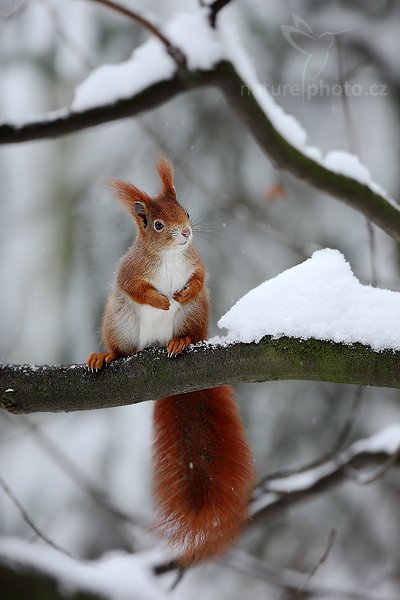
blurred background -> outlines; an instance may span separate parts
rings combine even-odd
[[[360,281],[399,291],[399,248],[395,242],[347,206],[283,172],[276,171],[216,90],[200,89],[178,97],[150,113],[56,139],[0,147],[0,361],[11,363],[83,363],[89,352],[98,349],[101,314],[118,259],[134,238],[134,225],[113,199],[104,182],[111,176],[129,180],[153,194],[158,190],[154,159],[161,150],[174,162],[178,198],[205,230],[195,242],[208,269],[212,303],[212,333],[219,333],[216,320],[250,288],[309,257],[315,249],[330,247],[342,250]],[[260,81],[268,86],[278,103],[299,120],[308,131],[310,143],[326,151],[337,148],[357,153],[373,176],[394,198],[399,198],[400,36],[400,6],[398,1],[247,0],[227,7],[257,68]],[[135,406],[94,412],[18,417],[0,413],[0,472],[35,522],[58,544],[83,557],[97,557],[108,550],[140,548],[134,528],[127,528],[86,494],[86,484],[105,490],[115,505],[151,523],[151,402]],[[75,0],[0,0],[0,120],[21,122],[71,104],[75,87],[98,65],[123,61],[149,36],[134,24],[95,3]],[[274,565],[310,572],[323,554],[328,534],[333,527],[338,531],[329,556],[317,573],[321,581],[343,587],[363,585],[376,592],[400,590],[400,561],[399,476],[392,470],[371,486],[360,487],[350,481],[295,508],[243,535],[241,547]],[[350,386],[297,382],[278,382],[238,387],[237,394],[260,476],[282,467],[297,467],[323,454],[333,445],[348,416],[357,390]],[[188,598],[254,597],[291,598],[265,583],[215,565],[189,573],[181,585]],[[370,389],[364,391],[350,440],[365,436],[399,419],[398,391]],[[8,498],[0,491],[0,534],[34,540],[34,535]],[[195,0],[137,0],[131,4],[161,24],[179,10],[197,7]],[[328,85],[326,93],[293,95],[285,84],[304,84]],[[280,27],[287,25],[298,29],[290,44]],[[345,98],[335,85],[350,82],[352,92]],[[85,481],[72,477],[65,462],[74,464]],[[331,45],[324,43],[327,31],[335,34]],[[305,72],[305,61],[311,53],[313,61]]]

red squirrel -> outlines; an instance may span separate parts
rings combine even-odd
[[[254,480],[253,460],[230,386],[221,387],[171,396],[155,401],[153,414],[154,428],[154,496],[158,511],[158,526],[164,537],[178,554],[178,562],[183,566],[220,555],[237,539],[246,520],[248,504]],[[107,352],[90,354],[86,362],[90,369],[99,369],[109,362],[151,346],[165,346],[169,357],[175,357],[191,344],[207,339],[209,304],[204,265],[192,244],[193,232],[189,215],[176,199],[172,165],[162,156],[157,164],[162,186],[161,192],[154,198],[130,184],[115,179],[112,184],[116,196],[134,219],[137,231],[136,240],[119,262],[113,289],[106,304],[102,325],[102,340]]]

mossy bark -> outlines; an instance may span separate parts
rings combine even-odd
[[[346,345],[312,339],[306,340],[284,337],[276,340],[266,336],[257,344],[236,343],[225,347],[200,344],[193,346],[176,358],[168,358],[165,349],[148,349],[132,357],[116,361],[100,372],[91,372],[83,365],[59,366],[0,365],[0,398],[2,407],[16,413],[72,411],[121,406],[149,400],[155,400],[171,394],[181,393],[228,384],[282,380],[309,380],[382,387],[400,388],[400,352],[388,351],[376,352],[362,344]]]

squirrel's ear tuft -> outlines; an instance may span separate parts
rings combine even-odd
[[[116,197],[123,205],[130,215],[134,217],[144,228],[147,226],[148,215],[152,201],[152,198],[132,184],[119,180],[114,179],[108,182]]]
[[[170,198],[176,199],[176,194],[174,186],[174,171],[171,163],[161,154],[158,159],[157,165],[157,169],[161,180],[162,185],[162,189],[161,193]]]

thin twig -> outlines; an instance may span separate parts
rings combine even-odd
[[[130,515],[113,504],[104,491],[98,488],[91,482],[87,478],[61,449],[58,445],[57,445],[36,425],[30,425],[34,433],[38,443],[60,467],[92,500],[95,503],[108,512],[115,518],[121,521],[126,522],[134,526],[145,527],[143,521],[140,517]],[[26,418],[25,425],[28,426],[28,421]]]
[[[359,146],[356,136],[352,118],[348,94],[346,92],[344,69],[343,47],[342,47],[339,36],[336,42],[338,71],[339,77],[339,83],[341,90],[340,98],[342,106],[345,125],[345,130],[350,152],[356,154]]]
[[[0,486],[4,492],[8,497],[17,509],[23,519],[26,523],[34,532],[37,536],[49,546],[67,556],[75,560],[77,558],[54,542],[38,528],[19,501],[15,495],[1,476],[0,477]]]
[[[94,63],[93,65],[83,48],[78,44],[67,34],[60,16],[58,7],[47,0],[41,0],[43,6],[51,19],[54,30],[60,39],[80,61],[84,70],[87,71],[91,71],[94,67]]]
[[[376,259],[376,233],[372,223],[368,220],[366,220],[368,236],[369,244],[370,267],[371,269],[371,283],[375,288],[378,284],[378,277]]]
[[[296,594],[302,585],[304,575],[292,569],[284,569],[273,566],[262,560],[255,557],[239,551],[231,551],[230,553],[218,561],[219,564],[230,569],[271,584]],[[334,600],[383,600],[365,590],[354,590],[326,587],[320,584],[314,584],[312,583],[304,587],[303,592],[308,597],[312,597]],[[393,597],[389,600],[395,600]]]
[[[132,516],[114,505],[104,491],[96,487],[68,456],[62,450],[36,423],[32,423],[24,415],[18,416],[18,423],[21,423],[26,429],[26,431],[33,433],[36,442],[46,453],[48,457],[56,463],[69,478],[77,484],[79,488],[87,494],[93,502],[108,512],[115,518],[120,521],[128,523],[135,527],[139,527],[144,530],[146,527],[144,519],[138,516]],[[14,417],[5,412],[4,414],[14,421]]]
[[[342,92],[340,96],[342,105],[345,123],[345,129],[347,136],[349,148],[351,152],[361,158],[361,150],[356,136],[351,113],[349,97],[346,92],[345,79],[343,65],[344,58],[343,57],[343,48],[339,37],[337,43],[338,70],[339,74],[339,82]],[[378,282],[376,259],[376,237],[374,228],[370,220],[366,218],[366,222],[369,244],[369,252],[371,271],[371,284],[376,287]]]
[[[261,486],[269,481],[287,477],[293,475],[302,473],[311,469],[313,469],[329,461],[334,459],[337,454],[343,447],[347,441],[354,424],[357,414],[360,409],[364,389],[363,386],[357,386],[356,392],[354,396],[350,411],[342,428],[338,435],[332,448],[328,450],[325,454],[313,461],[297,468],[293,468],[281,469],[268,474],[261,479],[257,487]]]
[[[178,585],[183,579],[183,578],[187,572],[187,569],[183,567],[179,567],[177,570],[176,576],[175,580],[170,587],[170,592],[171,592],[176,589]]]
[[[174,60],[177,64],[179,68],[185,68],[187,63],[186,58],[182,51],[173,44],[165,34],[164,34],[150,21],[145,17],[137,12],[111,0],[91,0],[92,2],[96,2],[114,10],[134,21],[139,25],[147,30],[159,40],[165,47],[168,53]]]
[[[337,531],[333,527],[328,534],[326,546],[322,555],[316,564],[310,572],[307,577],[305,581],[303,586],[299,590],[299,594],[304,592],[309,585],[310,581],[324,562],[326,561],[331,551],[336,537]]]
[[[216,0],[211,4],[209,5],[210,9],[209,17],[209,21],[212,28],[215,28],[216,24],[216,20],[219,12],[228,4],[232,1],[230,0]]]

